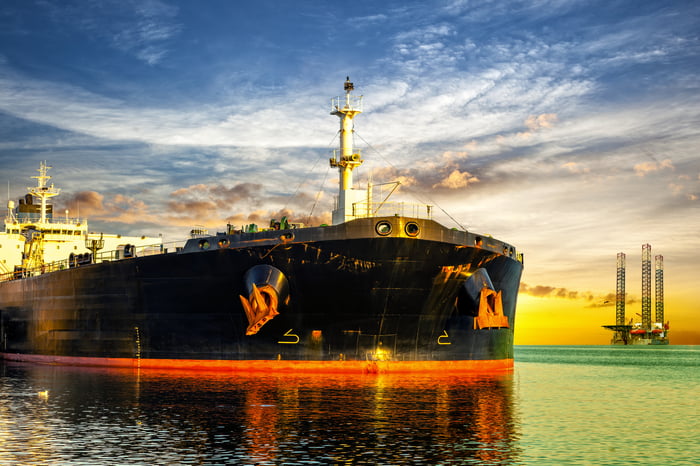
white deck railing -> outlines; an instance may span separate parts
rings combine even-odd
[[[93,263],[89,253],[74,255],[72,259],[65,259],[48,263],[28,269],[0,274],[0,282],[4,281],[35,276],[67,269],[89,265]],[[176,251],[184,246],[184,241],[174,242],[159,244],[140,246],[134,246],[132,254],[125,254],[123,249],[108,251],[98,252],[95,257],[94,263],[108,262],[146,256],[163,254]]]
[[[357,218],[387,216],[394,216],[411,217],[425,219],[432,219],[432,206],[418,203],[396,202],[357,202],[353,204],[353,216]]]

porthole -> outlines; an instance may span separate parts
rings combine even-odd
[[[199,248],[205,250],[209,249],[210,248],[210,244],[208,240],[200,240],[199,243]]]
[[[225,238],[219,240],[218,244],[219,248],[227,248],[229,245],[229,239]]]
[[[482,246],[483,242],[482,238],[479,236],[477,236],[474,241],[475,245],[475,246],[480,247]]]
[[[420,232],[420,228],[418,224],[415,222],[407,222],[404,228],[405,232],[408,236],[413,237],[417,236]]]
[[[382,236],[385,236],[390,234],[392,230],[392,224],[387,221],[380,221],[375,225],[375,229],[376,233]]]

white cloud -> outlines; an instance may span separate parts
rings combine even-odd
[[[395,40],[400,44],[403,43],[417,45],[428,42],[432,42],[442,37],[449,36],[454,34],[454,30],[452,26],[448,24],[433,24],[426,26],[412,29],[408,31],[402,31],[395,36]]]

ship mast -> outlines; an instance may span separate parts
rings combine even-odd
[[[47,170],[51,168],[47,166],[45,162],[41,162],[39,170],[40,175],[31,177],[37,179],[37,187],[28,187],[28,192],[32,195],[39,198],[41,200],[40,219],[41,224],[47,223],[46,213],[47,209],[47,200],[52,197],[57,195],[60,193],[60,189],[54,187],[53,183],[48,187],[46,183],[51,177],[47,175]]]
[[[354,86],[348,76],[344,84],[345,95],[333,98],[331,102],[331,114],[340,117],[340,151],[334,151],[334,156],[330,160],[330,166],[339,168],[339,193],[337,207],[333,212],[333,224],[342,223],[360,216],[356,203],[364,203],[366,195],[364,191],[353,189],[353,180],[352,171],[363,163],[359,151],[353,148],[353,118],[362,111],[362,96],[352,96]]]

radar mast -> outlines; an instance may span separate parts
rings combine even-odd
[[[47,171],[52,167],[47,166],[45,161],[42,161],[38,170],[40,175],[31,177],[37,179],[37,187],[28,187],[28,193],[39,198],[41,202],[40,215],[40,223],[42,224],[47,223],[46,213],[47,209],[47,200],[52,197],[58,195],[61,189],[55,188],[53,184],[47,186],[47,181],[52,177],[47,175]]]
[[[344,84],[345,95],[331,99],[331,114],[340,117],[340,148],[334,152],[333,156],[330,160],[330,166],[339,168],[339,192],[337,206],[333,213],[332,224],[338,224],[364,215],[366,212],[357,212],[359,208],[367,209],[363,202],[366,195],[365,191],[353,189],[353,170],[363,163],[359,150],[355,149],[353,145],[353,120],[356,115],[362,112],[362,96],[351,95],[354,87],[348,76]],[[362,207],[358,206],[362,203]]]

